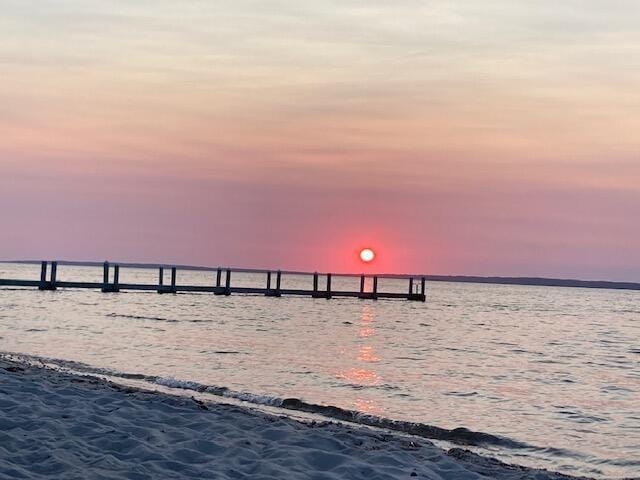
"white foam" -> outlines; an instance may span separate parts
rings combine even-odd
[[[176,379],[172,377],[158,377],[154,380],[156,384],[172,388],[178,388],[196,391],[198,391],[202,389],[198,383]]]
[[[274,397],[267,396],[254,394],[246,392],[235,392],[230,390],[223,392],[223,396],[243,401],[257,404],[262,405],[271,406],[275,406],[277,407],[282,405],[282,399]]]

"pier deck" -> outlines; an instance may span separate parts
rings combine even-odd
[[[241,270],[240,273],[266,273],[266,288],[256,287],[232,286],[231,281],[233,270],[218,268],[216,272],[215,285],[184,285],[177,282],[177,267],[158,266],[158,283],[120,283],[119,278],[120,264],[103,263],[103,282],[57,281],[57,262],[50,262],[50,272],[47,276],[49,263],[42,261],[40,280],[6,279],[0,278],[0,287],[30,287],[42,290],[55,290],[59,288],[82,289],[93,289],[108,293],[124,291],[154,291],[161,294],[190,293],[211,293],[215,295],[248,294],[276,297],[287,296],[300,296],[314,298],[346,297],[375,300],[380,299],[401,299],[426,302],[425,277],[410,278],[407,292],[386,292],[378,290],[378,275],[360,275],[360,290],[333,290],[331,285],[332,273],[322,275],[326,282],[323,289],[319,285],[320,273],[306,273],[313,279],[312,288],[304,289],[281,288],[282,271]],[[171,283],[165,283],[165,268],[171,272]],[[368,278],[372,280],[372,288],[365,291],[365,281]],[[272,283],[272,276],[276,278]]]

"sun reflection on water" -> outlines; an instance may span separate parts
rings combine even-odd
[[[381,384],[381,380],[375,371],[361,368],[353,368],[341,371],[336,374],[336,378],[347,381],[347,382],[356,386],[372,386]]]
[[[363,345],[360,349],[358,353],[357,360],[369,363],[372,363],[380,361],[380,357],[377,357],[373,346]]]
[[[361,398],[357,398],[354,403],[355,407],[357,411],[366,413],[374,415],[382,415],[381,410],[377,406],[377,405],[373,400]]]
[[[372,368],[374,364],[381,361],[379,354],[371,342],[376,333],[374,322],[374,310],[371,305],[363,305],[357,335],[357,350],[344,350],[345,361],[349,368],[342,369],[335,374],[336,378],[344,381],[354,388],[375,387],[384,383],[378,372]],[[376,402],[371,398],[364,396],[355,398],[353,406],[356,410],[372,414],[380,414],[380,409]]]

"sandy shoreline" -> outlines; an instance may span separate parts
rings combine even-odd
[[[385,434],[362,427],[325,422],[306,424],[284,416],[271,415],[239,406],[202,402],[181,397],[123,387],[92,377],[83,377],[0,359],[0,479],[122,479],[242,478],[263,479],[297,478],[304,479],[385,479],[389,478],[474,479],[482,478],[555,480],[577,478],[549,472],[508,465],[458,449],[445,451],[425,440],[399,434]]]

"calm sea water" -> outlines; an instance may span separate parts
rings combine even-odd
[[[200,294],[159,295],[155,293],[104,294],[97,291],[64,290],[41,292],[30,289],[0,289],[0,350],[81,362],[117,371],[175,378],[273,397],[293,397],[321,405],[331,405],[393,419],[424,423],[450,429],[461,427],[502,436],[527,444],[524,448],[488,447],[479,450],[510,462],[589,476],[633,477],[640,472],[640,292],[430,282],[427,303],[348,299],[272,298],[236,295],[229,297]],[[101,281],[101,268],[59,267],[58,280]],[[0,264],[0,278],[39,279],[38,266]],[[121,282],[156,282],[155,271],[122,269]],[[213,273],[180,272],[178,281],[193,284],[212,284]],[[264,276],[234,275],[234,284],[263,286]],[[311,279],[284,276],[283,287],[309,287]],[[334,288],[358,289],[358,279],[334,279]],[[403,291],[406,282],[384,280],[380,289]]]

